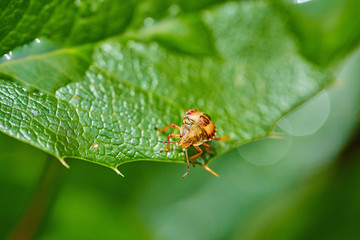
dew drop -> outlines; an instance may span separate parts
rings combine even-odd
[[[10,60],[11,59],[11,55],[9,54],[5,54],[4,56],[6,60]]]
[[[112,48],[110,44],[106,44],[106,43],[102,45],[102,49],[105,51],[107,51],[107,52],[112,50]]]
[[[294,0],[295,3],[300,4],[312,1],[310,0]]]
[[[95,143],[92,144],[92,147],[95,148],[95,149],[99,147],[99,144],[95,142]]]
[[[152,25],[153,25],[154,21],[153,18],[149,17],[148,17],[144,19],[144,26],[148,27]]]
[[[180,11],[180,7],[178,5],[174,4],[170,6],[168,10],[170,15],[173,16],[177,15]]]
[[[82,4],[81,0],[75,0],[75,2],[76,6],[80,7]]]

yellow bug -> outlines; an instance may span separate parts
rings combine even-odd
[[[160,142],[167,143],[167,148],[160,151],[160,152],[164,152],[170,150],[170,143],[176,143],[185,150],[187,163],[187,170],[183,177],[184,178],[188,175],[189,171],[189,160],[187,150],[188,147],[192,146],[199,152],[191,157],[190,160],[193,166],[194,166],[193,160],[203,154],[203,150],[198,146],[202,145],[206,147],[205,149],[207,153],[209,153],[210,145],[205,142],[212,140],[220,141],[221,140],[229,140],[231,137],[225,137],[215,138],[216,130],[215,125],[211,119],[208,115],[196,109],[190,110],[185,110],[185,115],[181,127],[174,124],[170,124],[164,128],[156,128],[163,133],[171,127],[173,127],[180,131],[180,134],[168,134],[168,141],[158,141]],[[218,177],[219,175],[209,168],[207,163],[204,167],[207,171]],[[170,138],[179,138],[179,141],[170,141]]]

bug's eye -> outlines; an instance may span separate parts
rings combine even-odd
[[[208,125],[210,122],[208,118],[204,116],[200,116],[200,117],[202,121],[205,125]]]
[[[180,135],[180,138],[184,137],[182,136],[184,135]]]

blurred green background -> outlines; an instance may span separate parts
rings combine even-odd
[[[222,177],[216,178],[199,167],[193,169],[189,177],[181,179],[185,165],[143,162],[121,165],[121,171],[126,177],[120,177],[110,169],[78,160],[68,159],[69,170],[65,168],[54,158],[41,151],[2,134],[0,136],[0,203],[2,207],[0,214],[0,238],[19,239],[241,239],[360,239],[360,192],[358,185],[360,178],[359,108],[360,104],[360,50],[355,49],[335,68],[337,79],[333,85],[279,121],[276,131],[286,134],[281,138],[265,139],[249,143],[231,151],[217,159],[211,165]],[[328,58],[328,49],[354,48],[354,40],[343,36],[359,26],[350,24],[348,29],[337,29],[323,36],[333,36],[325,41],[324,49],[317,51],[311,48],[319,39],[302,33],[311,25],[314,33],[334,22],[350,21],[348,15],[336,16],[328,12],[336,6],[343,10],[351,9],[353,1],[345,1],[343,5],[334,1],[318,1],[319,8],[288,5],[282,9],[303,20],[290,25],[301,38],[304,56],[313,59],[319,64],[325,64]],[[342,55],[346,50],[338,50],[331,53]],[[352,11],[349,17],[357,17]],[[342,40],[337,41],[339,35],[343,35]]]

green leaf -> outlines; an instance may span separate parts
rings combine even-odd
[[[346,0],[342,1],[332,0],[327,0],[307,1],[301,4],[295,4],[294,1],[280,0],[282,8],[289,16],[289,22],[290,30],[294,32],[299,41],[300,51],[310,60],[317,64],[325,66],[337,60],[359,46],[360,36],[360,19],[358,16],[360,9],[360,2],[356,0]]]
[[[19,46],[41,37],[47,37],[59,43],[67,45],[74,45],[97,41],[120,33],[125,29],[131,19],[132,13],[134,9],[132,5],[132,0],[120,1],[107,0],[101,1],[84,0],[86,1],[60,0],[41,1],[33,0],[25,0],[23,1],[12,1],[7,4],[5,2],[0,17],[0,55],[8,52]]]
[[[84,45],[76,48],[68,48],[60,49],[56,48],[52,51],[36,54],[30,54],[28,49],[23,49],[14,53],[14,60],[10,61],[6,61],[0,64],[0,74],[7,76],[10,76],[15,80],[21,83],[25,81],[27,86],[30,88],[38,89],[44,92],[50,93],[55,93],[56,90],[71,82],[75,82],[82,78],[90,63],[89,59],[91,59],[93,47],[92,45]],[[16,58],[17,55],[25,55],[25,58]],[[40,45],[47,44],[46,40],[42,40]],[[36,46],[31,47],[36,48],[37,43],[32,43]]]
[[[208,28],[198,16],[194,14],[184,16],[161,21],[154,25],[146,27],[135,33],[131,32],[127,34],[127,37],[141,41],[156,41],[172,50],[189,54],[200,55],[216,55],[216,50],[214,44],[214,40]],[[146,19],[150,21],[149,25],[154,21],[151,19]]]
[[[195,1],[191,0],[146,0],[139,2],[136,8],[136,13],[132,21],[132,27],[136,28],[140,28],[147,23],[144,22],[145,19],[151,19],[155,21],[159,21],[165,18],[174,17],[186,13],[192,13],[197,12],[210,7],[216,4],[218,4],[228,1],[226,0],[199,0]]]
[[[79,4],[76,19],[70,33],[67,37],[67,44],[74,45],[98,41],[123,32],[129,24],[131,20],[134,8],[133,4],[133,0],[124,0],[120,1],[110,0],[97,1],[89,0],[78,2],[75,1],[75,4]]]
[[[213,158],[248,141],[271,135],[274,124],[289,111],[308,99],[329,83],[331,79],[329,72],[310,64],[298,55],[293,39],[288,34],[280,16],[265,3],[229,3],[201,12],[200,17],[212,34],[215,48],[220,57],[197,57],[173,52],[154,42],[146,43],[130,40],[126,36],[109,39],[93,45],[92,58],[88,69],[83,77],[55,83],[61,74],[76,71],[76,66],[62,65],[67,69],[55,68],[51,71],[43,71],[40,79],[19,73],[31,56],[12,62],[1,63],[0,70],[18,82],[1,81],[0,96],[0,129],[7,134],[29,143],[61,159],[68,157],[79,158],[114,168],[123,163],[132,161],[147,160],[185,162],[185,155],[178,146],[165,153],[158,153],[166,144],[158,143],[159,139],[165,140],[167,135],[154,130],[155,126],[163,127],[171,123],[181,125],[183,109],[197,108],[209,114],[216,124],[218,137],[230,135],[233,139],[225,142],[211,142],[213,156],[206,154],[197,159],[197,163],[204,164]],[[44,62],[52,58],[50,64],[59,63],[63,55],[70,56],[79,55],[81,45],[70,50],[60,49],[60,56],[54,56],[54,52],[45,53],[40,56]],[[36,64],[38,68],[28,69],[34,76],[38,75],[39,69],[49,67]],[[38,91],[25,90],[24,86],[35,87]],[[176,27],[177,22],[169,19],[169,25]]]

